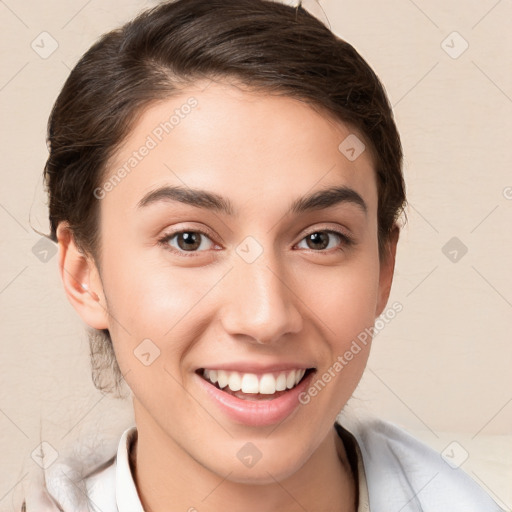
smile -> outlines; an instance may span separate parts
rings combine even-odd
[[[240,391],[244,394],[251,394],[274,395],[279,392],[294,388],[299,383],[306,373],[307,369],[295,369],[274,373],[266,373],[259,375],[252,373],[243,373],[236,371],[231,371],[211,369],[202,369],[202,376],[220,389],[235,393]]]
[[[286,369],[270,368],[266,371],[248,367],[245,372],[230,369],[208,368],[200,368],[195,371],[199,387],[212,402],[226,415],[237,423],[253,426],[263,426],[279,423],[299,408],[300,404],[298,397],[310,384],[311,379],[316,370],[315,368],[296,368],[290,367]]]

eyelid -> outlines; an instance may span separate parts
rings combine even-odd
[[[355,240],[341,231],[330,229],[317,229],[306,235],[294,246],[294,250],[301,250],[307,253],[323,256],[331,256],[335,253],[340,252],[345,252],[353,248],[356,244]],[[337,237],[339,241],[334,247],[319,249],[314,249],[307,247],[300,248],[298,246],[306,240],[309,235],[320,232],[321,233],[328,233],[332,239],[333,235]]]
[[[314,226],[302,233],[298,243],[308,236],[315,233],[320,232],[331,232],[336,234],[343,238],[347,243],[355,243],[355,239],[351,233],[348,230],[338,226],[334,227],[326,225],[322,226]]]
[[[174,225],[167,230],[163,229],[164,233],[159,238],[170,237],[177,234],[187,232],[197,232],[202,234],[208,237],[213,241],[216,239],[222,239],[214,231],[207,227],[202,225],[198,226],[194,225],[193,221],[190,223],[185,222]]]
[[[177,228],[163,234],[158,239],[158,244],[162,246],[167,250],[176,254],[188,257],[193,257],[209,251],[206,250],[198,251],[181,251],[170,246],[168,242],[177,235],[188,232],[198,233],[208,238],[213,245],[220,245],[215,241],[216,237],[208,228],[189,227]],[[212,250],[218,250],[217,248]]]

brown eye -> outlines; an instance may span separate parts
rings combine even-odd
[[[211,240],[206,234],[199,231],[181,231],[166,236],[161,241],[162,244],[169,246],[173,250],[177,252],[201,252],[209,249],[213,246],[213,242]]]
[[[177,243],[180,249],[187,251],[191,250],[193,251],[199,248],[201,244],[201,236],[203,235],[193,232],[183,232],[185,233],[180,233],[176,235]]]
[[[318,232],[309,235],[305,238],[307,241],[308,247],[312,249],[318,249],[322,250],[329,246],[329,235],[324,232]]]
[[[309,234],[300,241],[299,246],[305,241],[307,243],[305,248],[317,251],[323,251],[327,249],[331,249],[343,245],[350,245],[351,242],[347,236],[336,231],[324,230],[322,231],[317,231]]]

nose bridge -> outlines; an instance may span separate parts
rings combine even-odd
[[[226,303],[222,316],[222,320],[225,330],[232,335],[244,335],[260,343],[270,343],[277,340],[286,334],[298,332],[302,326],[302,319],[297,306],[297,297],[294,293],[282,265],[278,263],[271,250],[266,250],[255,261],[249,262],[243,257],[235,256],[234,270],[230,273],[226,298]]]

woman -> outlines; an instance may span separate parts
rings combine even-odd
[[[451,468],[437,454],[392,425],[377,421],[345,428],[336,419],[359,382],[368,358],[374,319],[397,308],[387,304],[393,277],[400,216],[405,205],[401,144],[386,95],[376,75],[356,51],[304,10],[262,0],[178,0],[147,11],[120,29],[103,36],[76,65],[58,97],[49,122],[50,155],[45,170],[50,202],[51,238],[58,243],[61,275],[68,299],[91,330],[91,346],[96,362],[111,363],[116,383],[126,382],[132,392],[136,425],[123,433],[116,455],[78,475],[47,478],[46,487],[27,497],[24,510],[39,510],[42,502],[48,510],[155,511],[166,510],[243,511],[499,511],[499,507],[461,470]],[[94,376],[101,389],[102,374]]]

